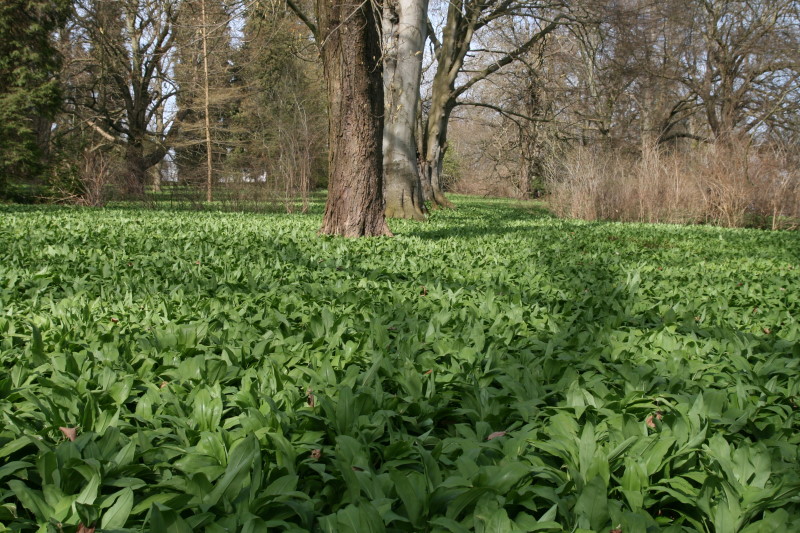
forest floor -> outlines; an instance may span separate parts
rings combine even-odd
[[[0,205],[0,531],[141,531],[163,532],[282,531],[367,532],[376,531],[666,531],[767,532],[800,530],[800,233],[556,220],[539,204],[455,197],[459,209],[434,211],[427,222],[390,221],[396,237],[353,240],[317,236],[321,215],[159,210]]]

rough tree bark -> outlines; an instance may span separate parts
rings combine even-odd
[[[382,151],[383,113],[384,109],[380,41],[378,21],[370,3],[357,0],[316,0],[317,31],[326,82],[329,107],[329,140],[330,144],[328,196],[323,223],[319,233],[351,237],[391,235],[384,217]]]
[[[148,151],[143,140],[145,133],[138,133],[124,144],[124,160],[126,172],[124,183],[124,191],[127,196],[135,198],[141,198],[145,195],[149,169],[150,169],[162,161],[167,152],[167,148],[163,145],[156,146]],[[131,128],[131,131],[137,131],[136,128]]]
[[[419,94],[423,48],[425,42],[428,0],[385,0],[382,19],[384,54],[384,65],[385,116],[383,138],[383,155],[385,212],[387,217],[423,220],[426,213],[416,154],[415,128]]]

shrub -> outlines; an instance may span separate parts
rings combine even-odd
[[[754,226],[776,229],[797,227],[800,216],[800,173],[791,151],[773,146],[753,147],[744,142],[707,144],[687,151],[669,151],[653,144],[644,144],[640,153],[631,155],[620,150],[601,151],[584,147],[575,148],[550,168],[551,206],[561,216],[580,219],[678,223],[707,223],[731,227]]]

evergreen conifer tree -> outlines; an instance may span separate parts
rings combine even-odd
[[[37,119],[52,117],[60,103],[60,89],[57,77],[60,59],[52,40],[52,34],[65,23],[71,8],[70,0],[3,0],[0,4],[0,194],[4,193],[10,180],[33,177],[42,168],[42,155],[37,140],[35,123]]]

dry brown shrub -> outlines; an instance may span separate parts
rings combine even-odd
[[[114,156],[99,149],[84,151],[81,158],[76,165],[72,165],[68,168],[61,169],[65,175],[70,177],[57,180],[53,185],[53,201],[93,207],[103,206],[109,200],[114,185],[114,181],[119,174],[119,162]]]
[[[750,224],[775,229],[798,229],[800,225],[800,153],[793,152],[786,147],[774,145],[760,150],[751,167],[753,189],[750,201],[752,216],[757,218]]]
[[[800,216],[800,171],[795,157],[787,150],[774,147],[754,147],[743,141],[701,145],[692,149],[668,151],[651,143],[645,143],[638,155],[610,149],[605,151],[581,147],[572,150],[550,167],[550,202],[553,209],[560,216],[593,220],[675,223],[707,223],[731,227],[754,226],[776,229],[797,227]]]

